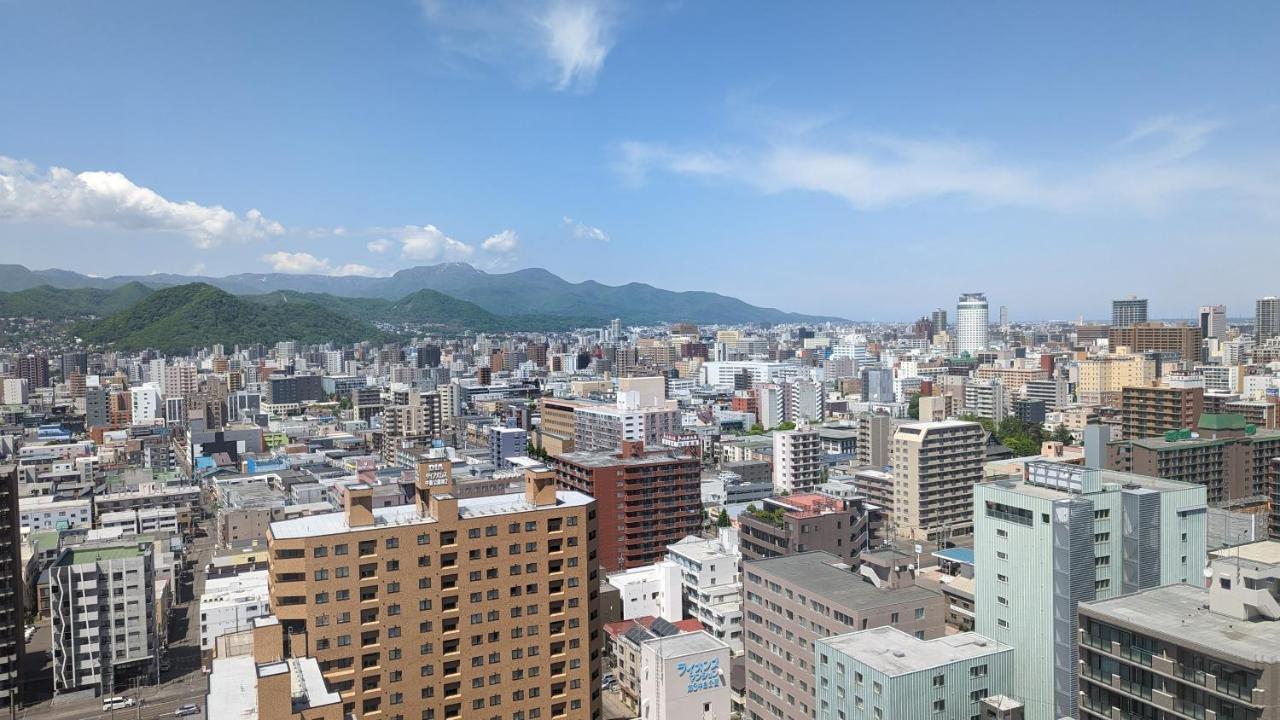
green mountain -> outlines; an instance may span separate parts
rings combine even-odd
[[[269,305],[312,304],[354,319],[397,326],[435,326],[448,330],[479,332],[528,331],[561,331],[589,325],[599,325],[605,321],[600,318],[571,317],[547,315],[498,315],[470,302],[458,299],[430,289],[422,289],[395,300],[378,298],[342,297],[329,294],[282,291],[242,297],[243,299]]]
[[[156,291],[130,307],[100,320],[83,322],[75,328],[75,334],[91,343],[99,343],[123,350],[154,349],[165,351],[182,351],[218,343],[227,345],[276,342],[287,339],[304,343],[349,342],[379,339],[385,335],[369,323],[339,314],[314,303],[270,304],[249,301],[203,283],[192,283]]]
[[[18,317],[51,320],[73,319],[105,316],[128,308],[151,294],[153,290],[138,282],[131,282],[113,289],[81,288],[58,289],[47,284],[15,292],[0,292],[0,317]]]
[[[640,283],[612,286],[592,281],[572,283],[540,267],[505,273],[487,273],[463,262],[406,268],[389,277],[339,276],[269,273],[246,273],[217,278],[162,274],[132,277],[94,278],[62,270],[31,270],[19,265],[0,265],[0,287],[19,289],[37,286],[112,288],[136,280],[154,288],[200,281],[241,296],[286,291],[394,301],[427,288],[474,304],[498,316],[561,317],[571,324],[587,313],[592,321],[578,326],[598,325],[596,318],[621,318],[624,322],[639,324],[684,321],[698,323],[814,323],[841,318],[800,314],[751,305],[735,298],[711,292],[675,292]]]

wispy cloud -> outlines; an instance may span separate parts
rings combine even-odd
[[[442,48],[449,52],[488,64],[503,66],[520,75],[534,68],[539,79],[557,90],[590,90],[615,43],[620,12],[614,0],[502,0],[496,3],[477,3],[452,0],[420,0],[425,20]]]
[[[563,216],[563,223],[575,239],[588,240],[603,242],[610,242],[610,236],[603,229],[580,222],[576,221],[568,216]]]
[[[226,241],[263,239],[283,235],[286,229],[254,208],[240,214],[218,205],[202,205],[192,201],[173,201],[146,187],[140,186],[121,173],[106,171],[75,171],[54,166],[43,171],[30,162],[0,156],[0,221],[19,222],[46,222],[85,227],[100,227],[174,233],[188,237],[197,247],[208,248]]]
[[[513,252],[517,247],[519,242],[517,233],[514,230],[506,229],[489,237],[482,242],[481,246],[483,250],[495,253],[502,254]]]
[[[388,251],[393,245],[392,241],[388,239],[377,239],[367,243],[367,248],[371,253],[382,254]]]
[[[1010,206],[1065,212],[1108,210],[1156,212],[1175,206],[1181,198],[1198,193],[1215,193],[1266,208],[1280,205],[1280,184],[1274,171],[1218,164],[1206,156],[1205,149],[1222,123],[1163,116],[1140,124],[1110,147],[1080,153],[1081,158],[1100,157],[1064,170],[1054,164],[1002,159],[995,150],[981,143],[950,139],[915,138],[851,132],[765,133],[746,142],[716,146],[628,141],[620,144],[615,169],[629,183],[643,183],[655,172],[744,183],[763,193],[812,192],[839,198],[858,210],[870,211],[946,198],[958,199],[979,207]]]
[[[271,266],[272,270],[276,272],[294,274],[312,274],[338,276],[382,276],[386,273],[366,265],[354,263],[340,264],[335,265],[325,258],[319,258],[309,253],[279,251],[261,256],[261,260]]]

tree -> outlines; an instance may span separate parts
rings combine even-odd
[[[776,430],[781,431],[787,431],[794,430],[796,426],[794,422],[788,421],[783,421],[776,426]]]
[[[765,433],[765,428],[761,425],[757,423],[752,425],[746,432],[747,435],[761,435]]]
[[[1075,441],[1074,437],[1064,424],[1058,424],[1052,434],[1052,439],[1065,445],[1072,445]]]
[[[722,508],[719,513],[716,522],[716,526],[721,528],[730,527],[732,522],[730,517],[726,510]]]
[[[920,394],[914,394],[909,397],[908,414],[911,419],[919,420],[920,412],[919,408],[920,402]]]

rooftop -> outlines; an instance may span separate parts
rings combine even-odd
[[[215,658],[212,662],[212,671],[209,676],[209,692],[206,699],[207,717],[216,718],[220,720],[258,720],[257,670],[253,654],[223,658]]]
[[[825,552],[807,552],[788,556],[744,562],[743,573],[756,572],[764,573],[811,596],[819,596],[826,602],[854,612],[895,604],[927,600],[938,597],[939,593],[917,586],[910,586],[894,589],[880,589],[842,565],[842,559]]]
[[[652,639],[645,642],[645,646],[653,649],[660,658],[677,658],[699,653],[724,649],[727,655],[729,647],[722,641],[703,631],[682,633]]]
[[[1272,540],[1265,540],[1209,552],[1211,557],[1233,559],[1238,557],[1242,560],[1268,565],[1280,565],[1280,542]]]
[[[974,632],[943,636],[932,640],[921,640],[894,627],[884,626],[876,628],[820,639],[818,642],[866,666],[893,677],[936,668],[958,662],[977,659],[1004,652],[1012,652],[1013,648]]]
[[[646,449],[642,455],[627,458],[623,458],[620,453],[612,451],[575,451],[555,456],[555,459],[577,466],[589,468],[615,467],[620,465],[637,466],[664,464],[676,462],[698,463],[695,459],[685,455],[678,455],[667,449],[650,451]]]
[[[270,527],[271,536],[276,539],[293,539],[345,533],[353,529],[348,525],[346,512],[338,511],[273,522]],[[528,503],[523,494],[503,495],[458,499],[458,509],[460,518],[510,514],[540,509]],[[436,523],[435,519],[420,514],[415,504],[373,508],[374,525],[355,529],[363,530],[374,527]],[[574,491],[559,491],[557,507],[575,507],[584,506],[595,501],[590,496]]]
[[[1248,622],[1230,616],[1213,613],[1208,610],[1209,590],[1190,585],[1180,584],[1147,590],[1106,600],[1079,604],[1081,612],[1140,630],[1147,634],[1163,637],[1178,645],[1190,644],[1213,651],[1215,656],[1235,658],[1248,665],[1280,662],[1280,622]]]

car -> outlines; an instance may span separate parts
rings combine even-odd
[[[174,716],[181,717],[199,714],[200,710],[199,706],[195,704],[184,704],[177,709],[174,713]]]
[[[31,642],[36,632],[36,628],[33,626],[27,626],[24,632],[24,642]]]
[[[128,708],[136,705],[136,700],[132,698],[117,696],[116,697],[104,698],[102,710],[110,710]]]

